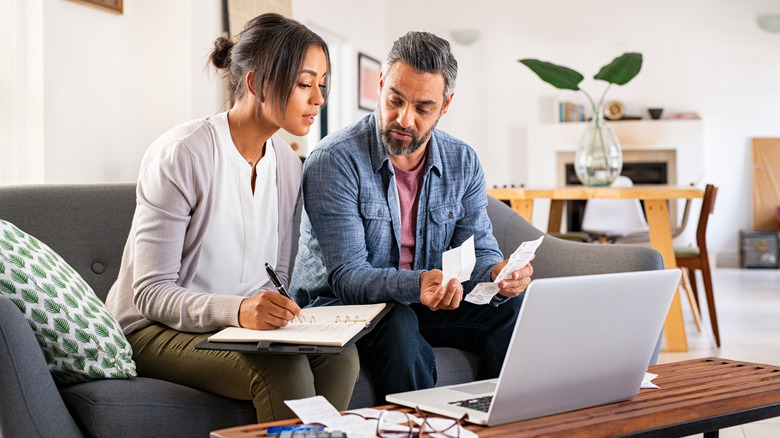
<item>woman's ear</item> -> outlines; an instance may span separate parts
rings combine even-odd
[[[245,84],[248,91],[254,98],[258,98],[257,93],[255,89],[255,71],[251,69],[245,76]],[[262,92],[259,97],[261,102],[264,102],[265,98]]]

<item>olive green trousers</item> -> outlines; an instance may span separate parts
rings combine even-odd
[[[191,333],[181,332],[161,324],[155,324],[128,335],[139,376],[155,378],[172,382],[199,389],[233,399],[251,400],[255,406],[258,422],[266,422],[296,417],[283,401],[322,395],[340,411],[347,409],[359,371],[359,362],[357,350],[353,345],[342,354],[314,355],[256,354],[227,351],[195,349],[195,345],[209,337],[212,333]]]

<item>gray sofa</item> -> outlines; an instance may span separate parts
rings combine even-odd
[[[0,435],[4,438],[31,437],[206,437],[211,430],[255,422],[255,413],[251,402],[228,399],[191,388],[154,379],[102,380],[57,387],[50,375],[39,347],[23,316],[8,298],[0,296]],[[90,285],[103,300],[115,278],[135,206],[135,184],[99,184],[94,185],[52,185],[0,186],[0,217],[41,240],[64,258]],[[646,247],[613,245],[592,245],[566,241],[547,236],[539,248],[534,262],[535,278],[663,268],[663,261],[657,252]],[[488,211],[494,227],[493,231],[505,256],[511,254],[522,241],[536,238],[542,234],[500,201],[490,198]],[[437,348],[438,385],[474,380],[477,357],[457,349]],[[383,404],[374,398],[370,376],[362,370],[350,406],[354,408]]]

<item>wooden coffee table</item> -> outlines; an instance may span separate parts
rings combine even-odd
[[[649,371],[659,375],[653,382],[662,389],[643,389],[631,400],[491,427],[472,425],[465,426],[483,437],[610,437],[619,436],[642,437],[679,437],[701,433],[707,438],[717,438],[719,429],[780,416],[780,366],[767,365],[716,358],[705,358],[652,366]],[[288,420],[212,431],[211,438],[239,438],[264,437],[267,427],[274,425],[297,424],[296,420]],[[382,408],[404,409],[391,405]],[[576,371],[576,364],[571,367]]]

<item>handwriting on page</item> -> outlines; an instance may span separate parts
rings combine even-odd
[[[445,251],[442,255],[442,267],[443,277],[442,284],[446,284],[450,279],[455,278],[460,282],[468,281],[476,262],[474,242],[474,237],[471,236],[459,247]]]
[[[480,283],[465,297],[465,301],[469,302],[473,304],[482,305],[489,303],[492,299],[499,291],[498,283],[503,280],[509,278],[513,272],[522,268],[530,261],[537,248],[541,243],[544,236],[542,236],[536,240],[523,242],[510,257],[507,263],[492,283]]]

